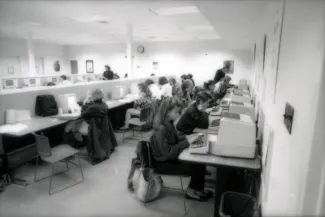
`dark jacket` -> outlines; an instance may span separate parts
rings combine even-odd
[[[104,102],[91,102],[93,103],[88,103],[82,107],[81,116],[84,119],[89,123],[90,118],[94,117],[95,116],[107,116],[109,110],[107,104]]]
[[[217,71],[214,78],[215,83],[218,83],[224,76],[225,78],[225,74],[222,69],[221,69],[217,70]]]
[[[173,85],[172,88],[172,95],[178,97],[180,100],[182,97],[182,89],[180,84],[177,83]]]
[[[176,126],[177,130],[187,135],[192,134],[194,129],[196,128],[200,128],[207,129],[209,126],[209,117],[208,113],[202,112],[198,110],[197,105],[196,103],[192,103],[187,109],[181,117]]]
[[[109,70],[105,70],[107,71],[104,71],[103,76],[104,77],[108,80],[113,80],[114,79],[114,75],[113,71]]]
[[[152,155],[154,159],[155,160],[160,162],[172,160],[176,160],[183,149],[188,148],[189,144],[185,138],[186,137],[179,137],[175,128],[172,122],[166,121],[166,122],[160,125],[159,128],[155,131],[150,139],[151,145]]]

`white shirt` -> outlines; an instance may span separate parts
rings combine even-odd
[[[156,98],[157,99],[161,99],[161,93],[159,87],[155,84],[151,84],[150,86],[149,84],[149,89],[152,93],[152,97]]]
[[[160,94],[161,92],[161,97],[172,97],[172,86],[168,83],[165,84],[161,86],[161,90]]]

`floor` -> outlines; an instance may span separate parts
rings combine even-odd
[[[184,194],[180,192],[167,189],[163,189],[159,197],[154,201],[149,203],[145,206],[134,197],[127,189],[127,177],[130,167],[130,163],[131,159],[134,155],[137,140],[129,137],[123,142],[121,142],[121,135],[117,133],[116,135],[119,142],[119,146],[110,159],[94,166],[89,163],[85,160],[81,159],[85,179],[82,183],[50,196],[48,193],[49,179],[45,179],[39,182],[33,182],[35,167],[33,163],[26,164],[16,171],[16,176],[27,180],[31,184],[26,187],[15,185],[11,185],[6,188],[4,192],[0,193],[0,216],[6,217],[17,216],[31,217],[44,216],[82,216],[93,217],[110,216],[115,217],[146,216],[150,217],[161,216],[184,216],[183,202]],[[185,216],[202,216],[206,217],[213,216],[213,199],[206,202],[186,201],[188,214]],[[54,190],[63,186],[68,185],[70,181],[80,180],[81,177],[78,169],[71,164],[69,173],[64,173],[54,177],[52,186]],[[180,188],[180,183],[179,179],[171,177],[163,177],[164,182],[167,186]],[[51,168],[47,165],[42,165],[39,171],[39,177],[43,177],[48,175]],[[57,164],[56,171],[65,170],[65,164]],[[208,178],[207,185],[212,187],[214,176]],[[184,178],[184,182],[187,186],[189,180]]]

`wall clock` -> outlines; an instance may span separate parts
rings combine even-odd
[[[137,49],[138,52],[140,53],[144,53],[144,47],[143,46],[139,46]]]

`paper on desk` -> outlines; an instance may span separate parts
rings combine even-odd
[[[23,130],[28,128],[28,126],[24,124],[20,123],[16,123],[18,124],[6,125],[4,125],[0,127],[0,133],[12,133],[19,132]]]

